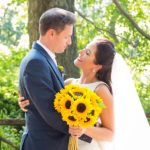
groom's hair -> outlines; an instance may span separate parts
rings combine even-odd
[[[49,29],[53,29],[57,31],[58,33],[62,31],[65,27],[67,25],[74,25],[76,21],[76,17],[75,16],[72,12],[59,8],[53,8],[51,9],[50,9],[43,13],[40,18],[39,23],[39,31],[41,35],[44,35]]]

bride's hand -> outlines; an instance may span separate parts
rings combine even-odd
[[[18,100],[18,104],[22,111],[23,110],[25,112],[29,111],[26,109],[26,106],[30,105],[29,104],[29,100],[28,99],[24,99],[24,97],[19,96]]]
[[[79,138],[80,136],[86,132],[86,129],[85,128],[77,127],[69,126],[69,132],[71,135]]]

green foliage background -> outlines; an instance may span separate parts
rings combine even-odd
[[[131,72],[138,92],[140,97],[141,102],[146,113],[150,111],[150,47],[150,41],[141,35],[126,18],[122,15],[120,13],[116,7],[111,1],[107,0],[106,1],[100,0],[76,0],[75,5],[76,11],[75,12],[78,18],[76,26],[76,31],[78,42],[78,48],[79,50],[85,47],[87,43],[93,39],[97,35],[108,38],[114,42],[116,47],[116,51],[120,53],[124,58],[131,68]],[[19,108],[17,103],[18,95],[18,75],[19,65],[21,60],[25,55],[28,51],[27,17],[27,0],[9,0],[9,5],[5,5],[0,4],[0,8],[3,12],[0,16],[0,84],[0,118],[23,118],[23,112]],[[132,15],[132,17],[136,22],[146,33],[150,34],[150,12],[149,14],[150,3],[149,1],[137,0],[121,0],[120,3],[128,13]],[[13,142],[17,145],[19,145],[22,132],[22,127],[14,126],[13,127],[7,126],[0,126],[0,135],[7,138]],[[8,145],[2,144],[2,150],[13,150]],[[9,53],[5,55],[6,51],[2,45],[6,45]]]

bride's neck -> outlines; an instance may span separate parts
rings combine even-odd
[[[96,82],[98,81],[95,76],[89,74],[87,75],[82,74],[84,75],[81,75],[80,79],[79,77],[79,82],[80,84],[84,84]]]

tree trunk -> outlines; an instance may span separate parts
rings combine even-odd
[[[50,8],[57,7],[62,8],[68,10],[72,12],[74,11],[74,0],[28,0],[28,28],[29,36],[30,48],[32,44],[32,43],[38,39],[39,39],[39,33],[38,29],[39,19],[42,13],[48,9]],[[79,70],[73,65],[73,61],[77,56],[76,38],[75,33],[75,29],[74,27],[74,32],[72,40],[72,44],[63,54],[57,55],[57,58],[58,64],[64,66],[65,70],[65,74],[66,74],[65,78],[72,77],[79,77]]]

